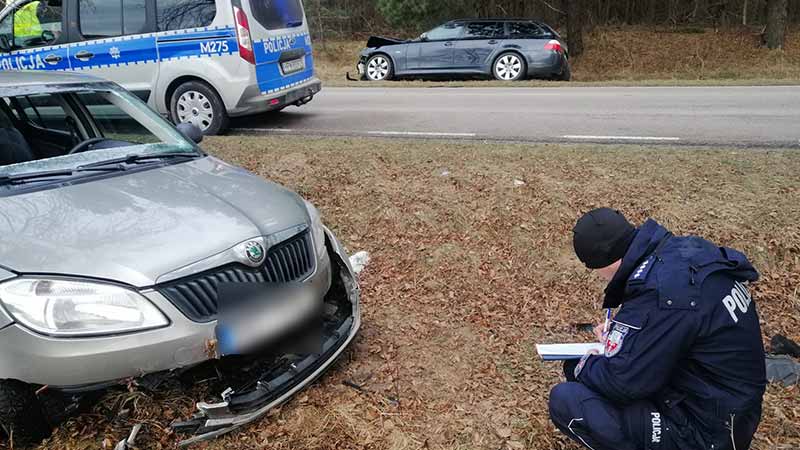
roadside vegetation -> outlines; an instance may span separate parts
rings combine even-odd
[[[353,82],[345,79],[346,72],[357,78],[356,65],[359,53],[366,43],[366,37],[356,40],[327,40],[315,44],[317,72],[327,86],[409,87],[416,86],[472,86],[476,87],[505,86],[578,86],[613,85],[617,86],[638,85],[743,85],[800,84],[800,29],[794,27],[788,34],[785,48],[781,50],[767,50],[761,47],[761,37],[757,29],[746,27],[732,27],[719,29],[698,27],[662,27],[626,26],[622,27],[598,27],[587,38],[584,53],[572,61],[573,82],[568,83],[536,80],[517,82],[483,81],[449,81]],[[399,37],[413,37],[402,33]]]
[[[231,136],[207,139],[203,145],[211,153],[300,192],[320,207],[325,221],[352,251],[368,250],[372,260],[362,274],[364,323],[360,337],[333,370],[311,387],[257,423],[195,449],[563,449],[578,450],[549,423],[546,405],[550,387],[561,379],[560,365],[538,361],[533,345],[538,342],[585,339],[572,325],[599,321],[602,283],[581,267],[572,254],[570,229],[582,210],[611,204],[638,222],[653,216],[678,234],[698,234],[747,252],[763,276],[754,289],[766,339],[778,333],[800,341],[800,178],[800,154],[793,151],[764,151],[505,144],[458,141],[393,140],[389,139]],[[171,419],[188,417],[195,402],[207,394],[201,385],[190,392],[169,390],[155,394],[132,390],[109,394],[99,406],[62,426],[40,449],[109,449],[137,423],[144,423],[139,449],[172,448],[177,437],[167,431]],[[800,448],[800,397],[797,389],[770,385],[767,392],[762,423],[753,448],[757,450]]]

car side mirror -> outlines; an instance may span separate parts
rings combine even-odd
[[[12,50],[11,45],[7,37],[5,36],[0,36],[0,52],[7,53],[8,53]]]
[[[202,130],[197,126],[193,124],[189,123],[179,123],[176,128],[182,134],[188,139],[198,144],[202,142],[204,136]]]
[[[428,36],[427,33],[423,33],[419,36],[419,40],[422,41],[426,41],[428,40]]]

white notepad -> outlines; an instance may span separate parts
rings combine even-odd
[[[543,360],[558,360],[579,359],[591,350],[597,350],[598,353],[602,354],[605,346],[601,343],[569,343],[565,344],[536,344],[537,351]]]

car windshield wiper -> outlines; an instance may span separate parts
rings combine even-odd
[[[118,166],[124,164],[135,164],[148,161],[160,161],[178,158],[186,158],[193,159],[203,156],[197,153],[179,152],[170,152],[168,153],[159,153],[142,155],[138,154],[133,154],[118,158],[96,162],[78,167],[78,169],[88,169]]]
[[[122,171],[126,170],[124,166],[117,165],[106,167],[80,167],[73,169],[58,170],[34,172],[8,175],[0,175],[0,185],[7,185],[22,184],[33,181],[50,181],[49,178],[61,178],[73,176],[79,173],[94,172],[105,172]]]

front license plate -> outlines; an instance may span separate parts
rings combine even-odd
[[[297,59],[294,60],[283,62],[281,66],[284,74],[289,74],[301,71],[305,69],[305,59]]]

